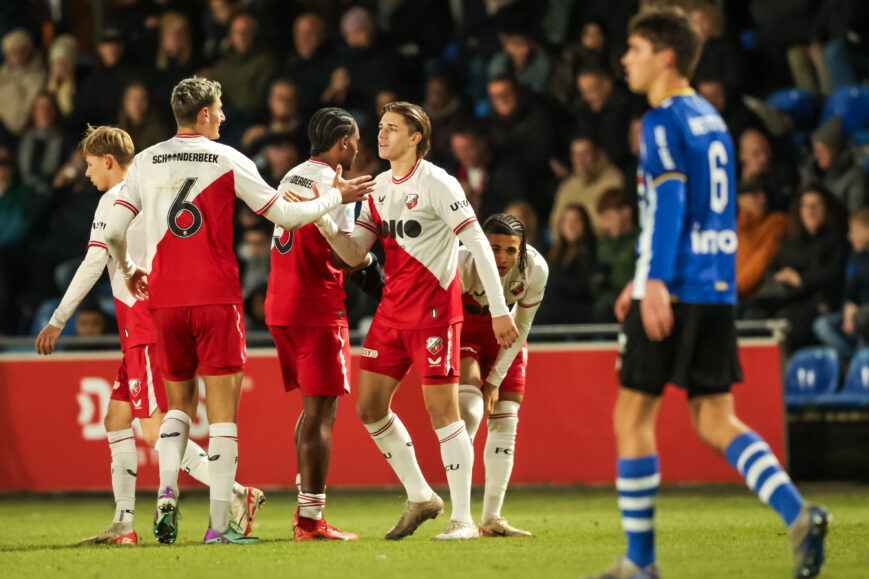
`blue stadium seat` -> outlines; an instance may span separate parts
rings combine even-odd
[[[787,367],[785,382],[786,403],[790,406],[799,406],[821,403],[838,388],[840,363],[836,351],[829,347],[811,347],[798,350],[791,358]]]
[[[854,86],[841,88],[828,97],[824,105],[821,117],[821,123],[834,116],[841,118],[844,129],[850,136],[864,129],[869,128],[869,87]]]
[[[815,121],[816,115],[814,99],[809,91],[802,89],[792,88],[779,90],[767,98],[766,103],[770,106],[790,116],[794,123],[795,132],[802,132],[810,130],[815,126]]]
[[[859,350],[852,360],[842,391],[830,395],[827,400],[829,403],[839,405],[843,404],[861,406],[869,406],[869,348],[864,348]]]

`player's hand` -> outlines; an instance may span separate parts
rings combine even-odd
[[[853,334],[856,330],[855,317],[856,317],[857,307],[853,302],[846,302],[843,309],[843,320],[841,328],[844,334],[849,335]]]
[[[673,314],[669,291],[662,280],[647,280],[645,296],[641,301],[640,309],[644,329],[649,339],[653,341],[661,341],[670,335],[673,325]]]
[[[777,272],[774,276],[775,280],[798,288],[802,286],[802,281],[801,277],[797,271],[789,266]]]
[[[352,203],[365,200],[369,194],[373,193],[375,183],[369,174],[348,180],[342,178],[343,169],[340,163],[337,167],[335,177],[333,181],[332,187],[338,189],[342,196],[343,203]],[[316,189],[314,193],[319,194]]]
[[[290,190],[288,190],[283,194],[283,198],[288,202],[294,203],[303,201],[303,198],[302,198]],[[314,190],[315,198],[319,197],[319,193],[316,189],[316,185],[314,185]]]
[[[499,398],[499,388],[484,380],[482,387],[482,391],[484,402],[484,415],[488,416],[493,413],[495,404],[496,404]]]
[[[135,271],[130,278],[126,279],[126,284],[128,289],[135,299],[139,301],[145,301],[148,297],[148,290],[147,273],[143,268],[139,267]]]
[[[619,295],[614,305],[614,313],[617,320],[621,323],[623,322],[629,310],[632,298],[633,281],[627,283]]]
[[[38,335],[36,339],[35,345],[37,353],[43,355],[50,355],[55,349],[55,344],[57,339],[60,335],[62,330],[50,324],[47,324]]]
[[[509,314],[492,318],[492,325],[494,333],[498,343],[502,347],[507,348],[511,347],[518,337],[519,333],[515,325],[513,318]]]

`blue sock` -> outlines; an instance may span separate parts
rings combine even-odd
[[[657,492],[660,482],[659,466],[657,454],[643,457],[618,460],[618,476],[616,484],[619,497],[618,501],[622,516],[622,524],[627,540],[627,557],[641,569],[652,563],[656,560],[654,537],[654,496]]]
[[[782,518],[789,528],[797,518],[803,503],[801,495],[764,440],[752,430],[735,437],[726,449],[726,459],[745,479],[748,486],[765,503],[770,505]]]

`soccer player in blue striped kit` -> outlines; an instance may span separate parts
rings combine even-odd
[[[627,551],[600,579],[659,578],[654,535],[654,499],[660,480],[655,434],[655,426],[664,386],[671,382],[686,390],[692,423],[701,439],[724,457],[744,477],[749,487],[781,516],[791,533],[796,577],[813,577],[819,573],[823,560],[828,516],[824,508],[806,503],[763,439],[735,416],[731,384],[742,380],[734,321],[736,232],[734,147],[726,126],[716,111],[690,88],[689,79],[699,56],[700,40],[689,18],[680,9],[647,9],[631,19],[628,48],[623,60],[630,90],[646,95],[653,109],[643,118],[638,184],[641,223],[635,277],[616,301],[616,315],[623,324],[619,375],[620,385],[613,418],[619,456],[617,486],[623,528],[627,538]]]

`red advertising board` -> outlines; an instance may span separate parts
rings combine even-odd
[[[110,489],[109,456],[102,420],[121,354],[102,352],[98,354],[56,354],[49,358],[24,355],[0,355],[0,490],[44,491]],[[617,388],[615,344],[595,344],[593,348],[580,345],[534,345],[529,355],[527,393],[521,410],[513,482],[552,484],[612,482],[615,476],[615,446],[611,418]],[[302,404],[298,393],[284,393],[274,350],[251,350],[239,410],[240,461],[237,480],[267,488],[292,486],[296,475],[293,429]],[[746,381],[734,389],[738,414],[767,440],[779,459],[784,461],[784,436],[780,365],[777,345],[767,341],[752,341],[739,346]],[[683,392],[671,387],[665,396],[657,429],[664,481],[736,481],[740,478],[723,460],[699,441],[691,429]],[[398,482],[355,414],[353,393],[340,401],[336,425],[329,486],[387,486]],[[424,407],[417,375],[411,372],[399,388],[393,406],[411,434],[422,470],[431,484],[446,484],[437,441]],[[154,488],[157,484],[156,453],[139,440],[139,488]],[[203,400],[190,435],[201,445],[207,448],[207,427]],[[475,442],[477,457],[481,456],[486,431],[483,424]],[[474,483],[483,483],[483,462],[476,461]],[[353,387],[358,373],[358,352],[353,355]]]

